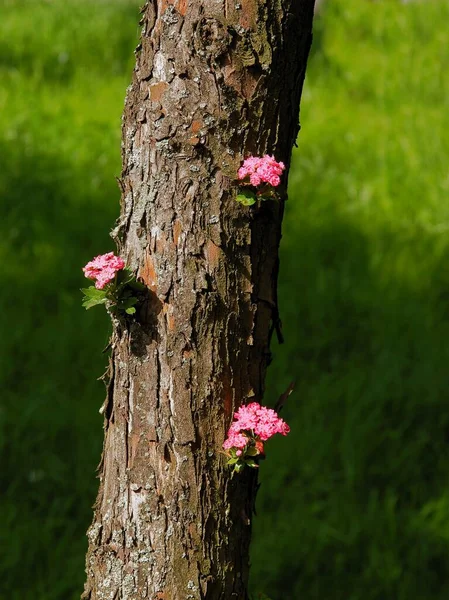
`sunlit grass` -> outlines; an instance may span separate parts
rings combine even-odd
[[[105,357],[100,353],[107,340],[108,326],[106,315],[86,313],[80,306],[81,266],[96,253],[113,247],[107,233],[118,213],[119,192],[114,177],[120,173],[120,121],[125,91],[130,79],[138,21],[138,2],[29,2],[3,2],[0,23],[0,132],[2,218],[0,224],[0,257],[2,271],[0,326],[3,354],[0,363],[2,406],[0,413],[1,484],[0,509],[0,544],[5,550],[0,561],[0,598],[11,600],[67,600],[81,596],[87,528],[96,491],[95,469],[101,453],[101,417],[97,414],[105,391],[96,379],[104,370]]]

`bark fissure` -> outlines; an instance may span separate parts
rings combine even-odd
[[[83,597],[90,600],[136,599],[167,600],[243,600],[247,599],[248,552],[257,478],[253,470],[232,479],[220,450],[234,410],[242,403],[263,398],[265,373],[270,359],[269,341],[274,330],[281,334],[276,291],[283,202],[270,201],[250,209],[235,203],[237,170],[245,156],[269,153],[288,164],[298,129],[298,108],[311,39],[313,0],[242,0],[239,4],[222,0],[150,0],[142,10],[142,32],[132,84],[128,90],[123,118],[121,214],[113,234],[123,258],[148,287],[148,294],[134,321],[114,323],[109,389],[104,407],[105,441],[94,520],[88,533],[87,580]]]

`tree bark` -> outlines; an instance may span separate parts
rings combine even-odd
[[[216,600],[247,599],[248,556],[257,472],[250,469],[232,478],[221,450],[234,410],[242,403],[262,399],[271,335],[279,326],[276,289],[283,203],[286,197],[286,174],[280,201],[266,201],[249,208],[236,203],[237,171],[246,156],[271,154],[288,165],[298,130],[299,103],[311,39],[313,0],[149,0],[142,11],[142,33],[132,84],[128,90],[123,118],[121,214],[113,235],[122,256],[150,290],[135,319],[114,322],[108,391],[104,407],[105,439],[100,474],[100,486],[93,523],[88,532],[87,581],[83,598],[94,600]]]

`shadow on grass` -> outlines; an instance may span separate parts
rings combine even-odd
[[[112,195],[118,196],[118,192],[108,184],[93,190],[86,183],[86,171],[64,162],[56,153],[29,153],[29,149],[16,143],[0,147],[2,215],[0,227],[2,273],[0,327],[3,351],[0,366],[2,397],[0,415],[1,487],[0,508],[0,541],[4,551],[0,565],[0,598],[19,599],[65,600],[79,597],[82,588],[86,542],[85,535],[97,486],[95,471],[101,451],[102,427],[98,410],[104,395],[103,386],[95,380],[102,372],[106,360],[101,351],[108,334],[108,320],[102,311],[85,313],[81,306],[80,287],[84,284],[81,267],[92,254],[113,245],[107,235],[107,228],[112,222],[118,207],[106,200]]]
[[[374,600],[446,599],[449,579],[449,418],[448,403],[449,317],[446,303],[449,275],[441,260],[427,256],[427,269],[413,279],[400,270],[403,260],[412,272],[414,257],[418,264],[433,242],[421,233],[413,247],[405,248],[395,231],[377,231],[369,237],[348,221],[328,216],[319,227],[307,222],[307,214],[299,223],[287,220],[281,268],[280,306],[286,335],[286,346],[276,348],[269,384],[270,402],[295,378],[298,386],[283,415],[293,428],[289,437],[271,442],[266,463],[262,465],[253,550],[253,588],[267,593],[274,600]]]

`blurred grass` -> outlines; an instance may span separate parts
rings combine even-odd
[[[374,600],[447,599],[449,591],[449,415],[448,408],[449,343],[449,171],[448,166],[449,144],[449,31],[443,24],[449,20],[449,4],[440,1],[405,4],[393,1],[372,2],[339,0],[327,3],[316,25],[318,44],[313,50],[302,105],[302,130],[294,162],[282,247],[280,298],[287,344],[275,349],[268,390],[274,398],[295,378],[298,386],[284,413],[293,430],[289,438],[274,441],[261,471],[262,484],[255,523],[252,578],[255,586],[277,600]]]
[[[94,476],[101,452],[101,419],[97,413],[104,395],[103,385],[95,380],[104,370],[105,356],[100,353],[108,338],[108,321],[102,311],[85,311],[80,306],[81,268],[91,256],[113,247],[108,232],[118,214],[119,193],[114,177],[120,173],[120,117],[126,88],[130,80],[138,31],[138,2],[93,2],[83,0],[36,2],[32,1],[2,2],[0,26],[0,194],[3,212],[0,224],[0,261],[2,265],[0,332],[2,340],[0,434],[1,469],[0,478],[0,600],[65,600],[79,598],[84,578],[85,536],[98,483]]]
[[[449,7],[444,0],[407,4],[397,1],[331,0],[318,21],[302,106],[302,130],[294,160],[284,231],[280,293],[287,344],[274,349],[267,402],[273,401],[294,378],[298,385],[284,412],[293,434],[268,445],[269,460],[262,466],[253,552],[252,586],[277,600],[447,600],[449,585],[449,432],[448,391],[449,283],[448,124]],[[78,598],[84,579],[85,536],[97,487],[94,472],[101,450],[101,420],[97,413],[105,392],[97,380],[106,362],[100,351],[108,336],[108,322],[102,311],[83,311],[80,300],[81,267],[94,254],[113,248],[107,233],[118,213],[118,190],[113,177],[120,171],[120,116],[132,69],[138,17],[136,0],[3,1],[0,27],[0,194],[3,209],[0,224],[0,259],[3,268],[0,315],[2,404],[0,410],[0,548],[0,600],[69,600]]]

